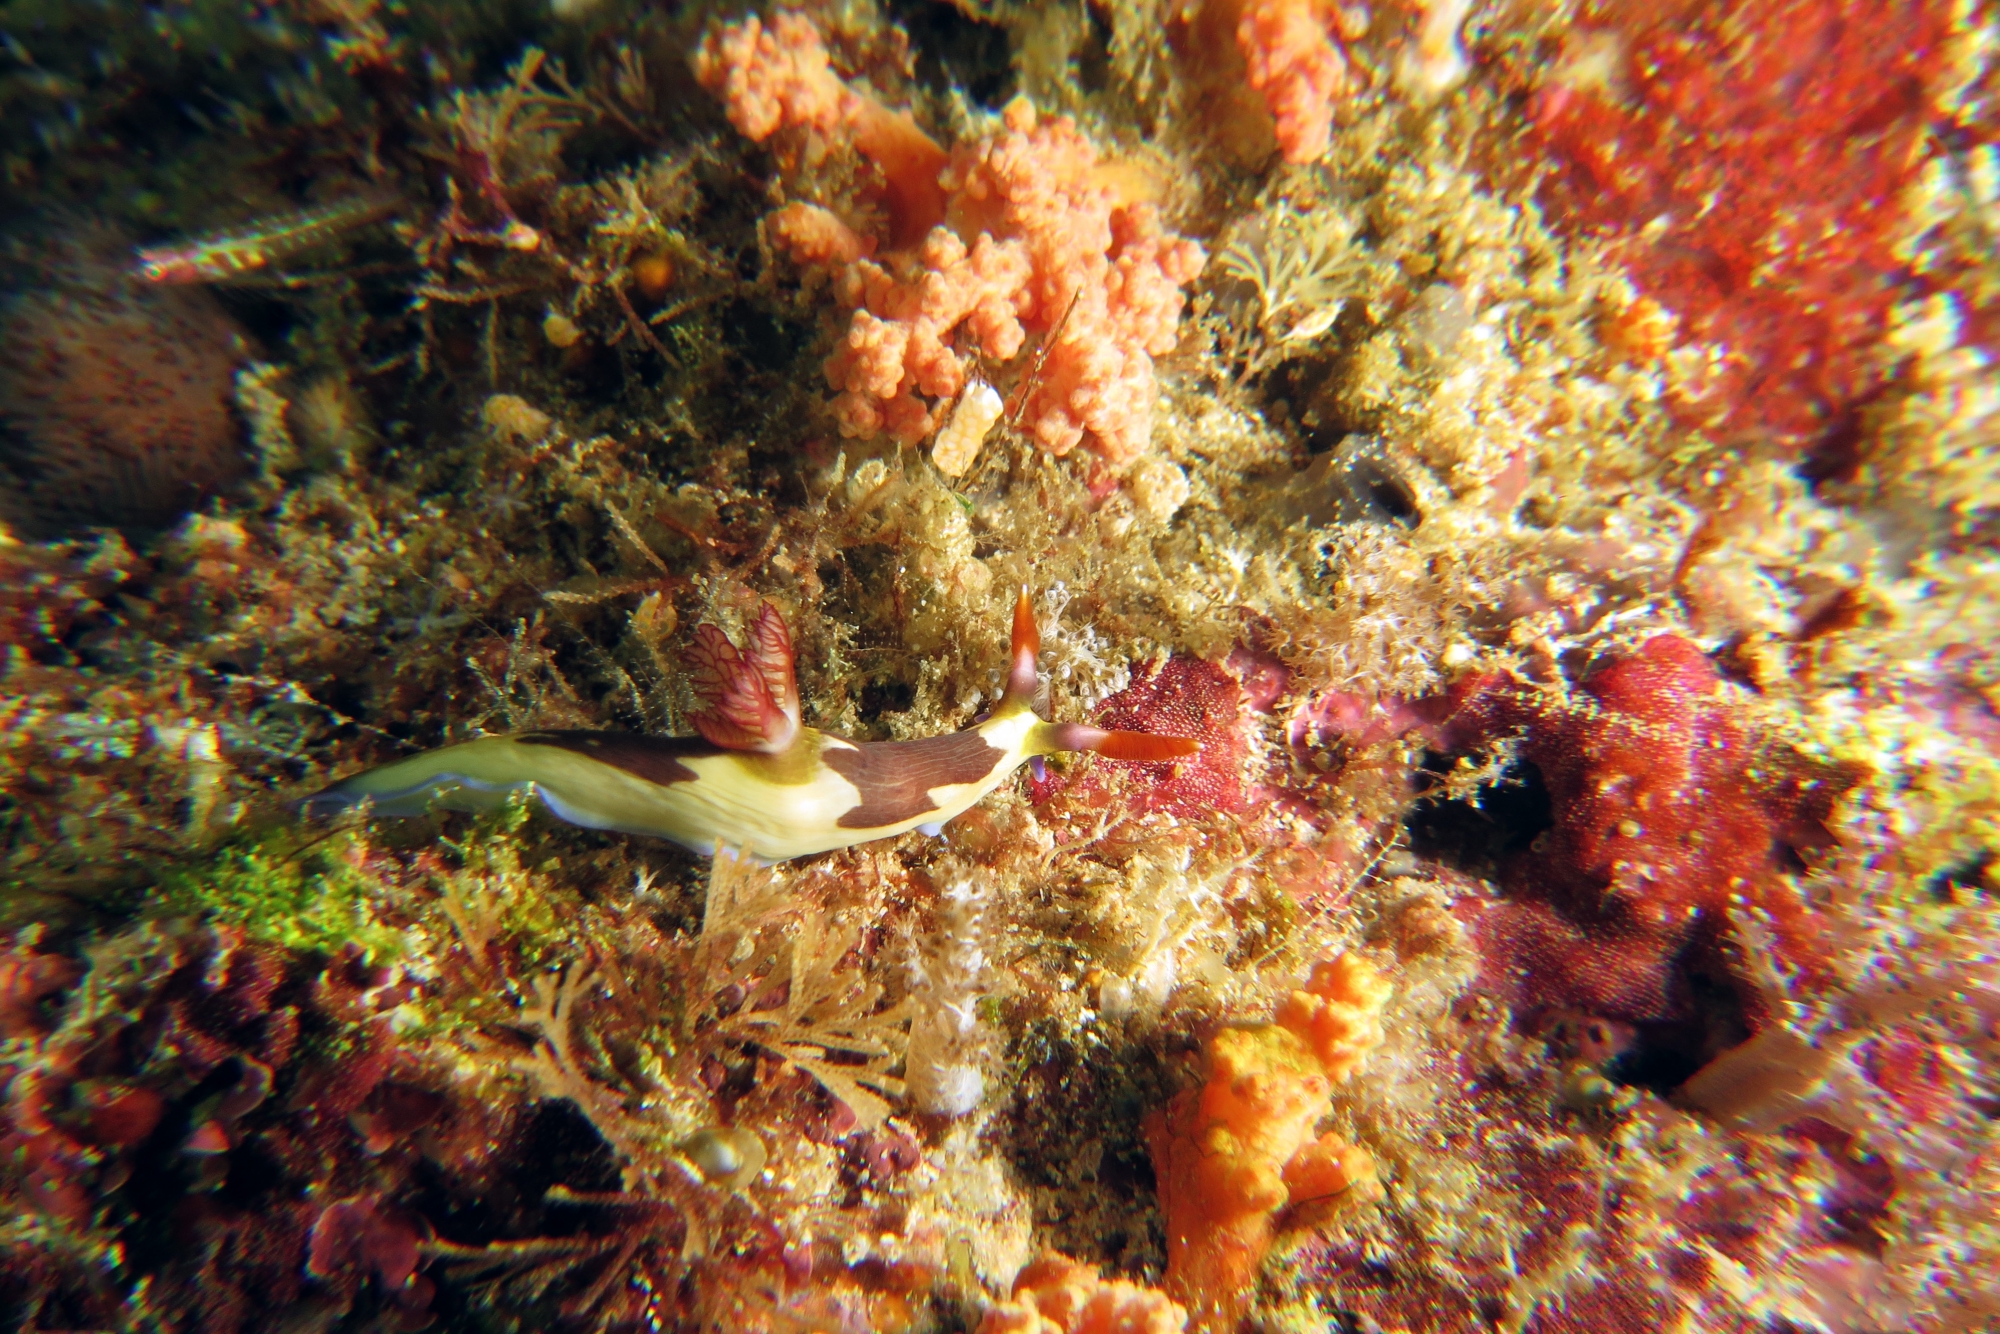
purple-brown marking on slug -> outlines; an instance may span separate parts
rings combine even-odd
[[[520,744],[550,746],[580,754],[660,786],[696,780],[698,775],[680,761],[686,759],[701,758],[723,753],[723,749],[700,737],[656,737],[620,732],[599,732],[579,729],[528,732],[515,738]]]
[[[976,783],[987,777],[1008,753],[989,743],[977,730],[898,742],[858,743],[856,749],[828,747],[820,759],[854,785],[861,794],[861,802],[838,818],[838,827],[858,829],[881,828],[920,818],[938,809],[929,795],[932,789]]]

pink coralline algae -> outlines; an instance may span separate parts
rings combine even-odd
[[[379,1196],[373,1193],[333,1202],[319,1211],[308,1240],[306,1274],[344,1291],[350,1300],[363,1281],[372,1276],[394,1303],[391,1328],[417,1329],[431,1322],[426,1309],[435,1289],[430,1280],[418,1274],[423,1233],[420,1225],[403,1212],[384,1206]]]
[[[37,1224],[0,1244],[0,1302],[13,1309],[67,1310],[79,1327],[110,1327],[122,1290],[141,1280],[151,1288],[148,1309],[163,1329],[230,1334],[252,1327],[259,1309],[315,1303],[331,1317],[378,1305],[387,1329],[415,1329],[429,1322],[430,1282],[417,1272],[420,1223],[380,1197],[425,1159],[410,1141],[444,1113],[446,1098],[394,1077],[427,1077],[398,1051],[378,1010],[398,997],[353,956],[318,968],[220,927],[194,931],[145,925],[96,946],[88,968],[18,943],[0,955],[0,1039],[0,1209]],[[109,1267],[80,1264],[51,1229],[127,1252]],[[193,1242],[171,1255],[132,1241],[138,1228],[163,1226]],[[484,1142],[492,1126],[475,1116],[471,1135]],[[443,1141],[432,1135],[425,1149],[434,1160]]]
[[[1858,775],[1758,739],[1730,706],[1717,670],[1693,643],[1663,634],[1598,670],[1569,701],[1498,678],[1474,678],[1438,701],[1387,701],[1364,714],[1341,699],[1313,701],[1307,731],[1345,728],[1361,740],[1409,729],[1438,750],[1460,754],[1512,736],[1547,788],[1552,823],[1530,852],[1508,857],[1497,870],[1508,897],[1460,908],[1473,918],[1490,989],[1524,1011],[1571,1010],[1633,1023],[1683,1018],[1688,1001],[1678,980],[1695,953],[1711,953],[1731,914],[1747,904],[1768,918],[1783,962],[1807,978],[1824,977],[1829,959],[1821,919],[1782,870],[1832,844],[1825,820]]]
[[[1473,707],[1495,725],[1527,728],[1522,755],[1540,768],[1550,795],[1555,824],[1522,881],[1566,923],[1590,928],[1587,934],[1634,945],[1645,958],[1670,959],[1702,928],[1716,926],[1736,901],[1754,905],[1770,917],[1780,948],[1793,966],[1818,975],[1827,961],[1820,920],[1780,870],[1786,860],[1832,843],[1823,821],[1856,776],[1810,766],[1801,757],[1760,745],[1726,705],[1718,673],[1696,646],[1676,636],[1662,634],[1588,678],[1582,703],[1564,708],[1501,691]],[[1495,927],[1549,945],[1562,929],[1551,921],[1532,928],[1524,921]],[[1631,1018],[1657,1017],[1602,1006],[1596,1012]]]

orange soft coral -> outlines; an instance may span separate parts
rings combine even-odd
[[[1325,14],[1326,6],[1313,0],[1244,0],[1236,28],[1236,40],[1246,62],[1249,84],[1261,94],[1274,120],[1279,147],[1286,161],[1297,163],[1319,159],[1329,148],[1334,101],[1349,87],[1349,62],[1328,26],[1332,22],[1348,38],[1360,36],[1360,24],[1340,10]]]
[[[977,1334],[1178,1334],[1186,1326],[1187,1311],[1159,1291],[1122,1280],[1104,1282],[1093,1268],[1051,1253],[1025,1267],[1015,1281],[1011,1299],[988,1309]]]
[[[1316,1136],[1313,1128],[1330,1108],[1330,1093],[1383,1038],[1380,1016],[1392,990],[1371,965],[1347,954],[1317,964],[1305,986],[1285,999],[1272,1025],[1227,1027],[1208,1043],[1208,1079],[1200,1088],[1182,1092],[1146,1125],[1167,1224],[1167,1291],[1188,1306],[1199,1329],[1234,1329],[1251,1285],[1276,1232],[1280,1212],[1378,1192],[1370,1155],[1330,1133]]]
[[[1200,246],[1165,229],[1138,176],[1101,161],[1096,148],[1067,117],[1041,120],[1025,98],[1009,104],[1001,131],[945,154],[904,112],[892,112],[835,75],[819,32],[802,16],[780,13],[767,27],[754,17],[710,32],[693,60],[697,79],[724,99],[732,124],[758,142],[790,130],[809,137],[787,151],[795,168],[814,141],[847,142],[881,172],[889,218],[888,257],[872,259],[872,241],[823,208],[793,203],[773,218],[769,235],[799,263],[811,267],[845,266],[839,290],[854,312],[846,338],[825,366],[844,435],[918,441],[936,429],[938,413],[965,386],[970,355],[1000,363],[1019,357],[1031,333],[1050,339],[1016,417],[1045,449],[1060,455],[1085,442],[1113,463],[1126,463],[1149,448],[1156,389],[1152,361],[1175,347],[1185,291],[1206,262]]]
[[[943,195],[936,178],[945,161],[944,151],[920,129],[907,111],[894,111],[846,84],[832,71],[829,56],[814,25],[801,15],[781,13],[766,27],[754,16],[711,32],[695,53],[694,68],[699,83],[723,98],[732,124],[745,136],[760,143],[786,129],[807,130],[829,139],[843,139],[881,172],[893,244],[907,244],[922,236],[943,217]]]
[[[1031,104],[1019,98],[1006,109],[1002,132],[956,150],[942,176],[952,228],[933,230],[912,262],[890,267],[862,260],[844,277],[843,293],[857,308],[845,343],[826,365],[844,433],[865,437],[885,431],[914,442],[935,426],[932,400],[948,400],[963,385],[968,368],[953,339],[969,344],[989,361],[1009,361],[1020,353],[1030,331],[1051,336],[1040,375],[1019,412],[1029,432],[1050,452],[1062,455],[1084,440],[1113,463],[1128,461],[1149,447],[1155,386],[1152,360],[1175,347],[1185,286],[1197,276],[1206,258],[1199,245],[1164,230],[1152,204],[1134,199],[1068,117],[1039,120]]]
[[[828,209],[805,203],[791,203],[768,216],[765,226],[770,237],[785,249],[794,262],[804,267],[843,267],[874,253],[874,240],[859,234]]]

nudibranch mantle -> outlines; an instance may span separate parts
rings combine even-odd
[[[700,737],[664,737],[593,731],[537,731],[481,738],[382,766],[336,784],[307,801],[308,808],[334,811],[368,802],[378,815],[415,815],[431,809],[482,810],[502,805],[517,791],[531,792],[559,818],[582,826],[669,839],[705,856],[725,850],[771,863],[922,829],[931,833],[981,800],[1032,757],[1065,750],[1088,750],[1115,759],[1159,762],[1193,754],[1199,746],[1191,739],[1049,723],[1033,712],[1039,635],[1024,589],[1014,615],[1012,665],[1005,694],[989,715],[965,731],[906,741],[855,742],[800,724],[790,634],[777,610],[766,603],[751,625],[747,648],[739,649],[712,624],[699,627],[689,658],[690,679],[703,706],[691,715]]]

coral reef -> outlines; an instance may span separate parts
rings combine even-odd
[[[1785,0],[1776,6],[1461,1],[742,6],[345,0],[14,3],[0,66],[0,261],[7,282],[0,605],[0,1322],[10,1328],[205,1331],[1402,1330],[1414,1334],[1978,1334],[2000,1321],[2000,451],[1993,448],[2000,318],[2000,65],[1992,0]],[[1198,738],[1198,753],[1047,753],[933,831],[922,815],[772,866],[549,819],[531,804],[324,815],[329,784],[512,733],[879,743],[984,735],[1024,709],[1070,726]],[[914,813],[934,792],[902,772],[868,790]]]

